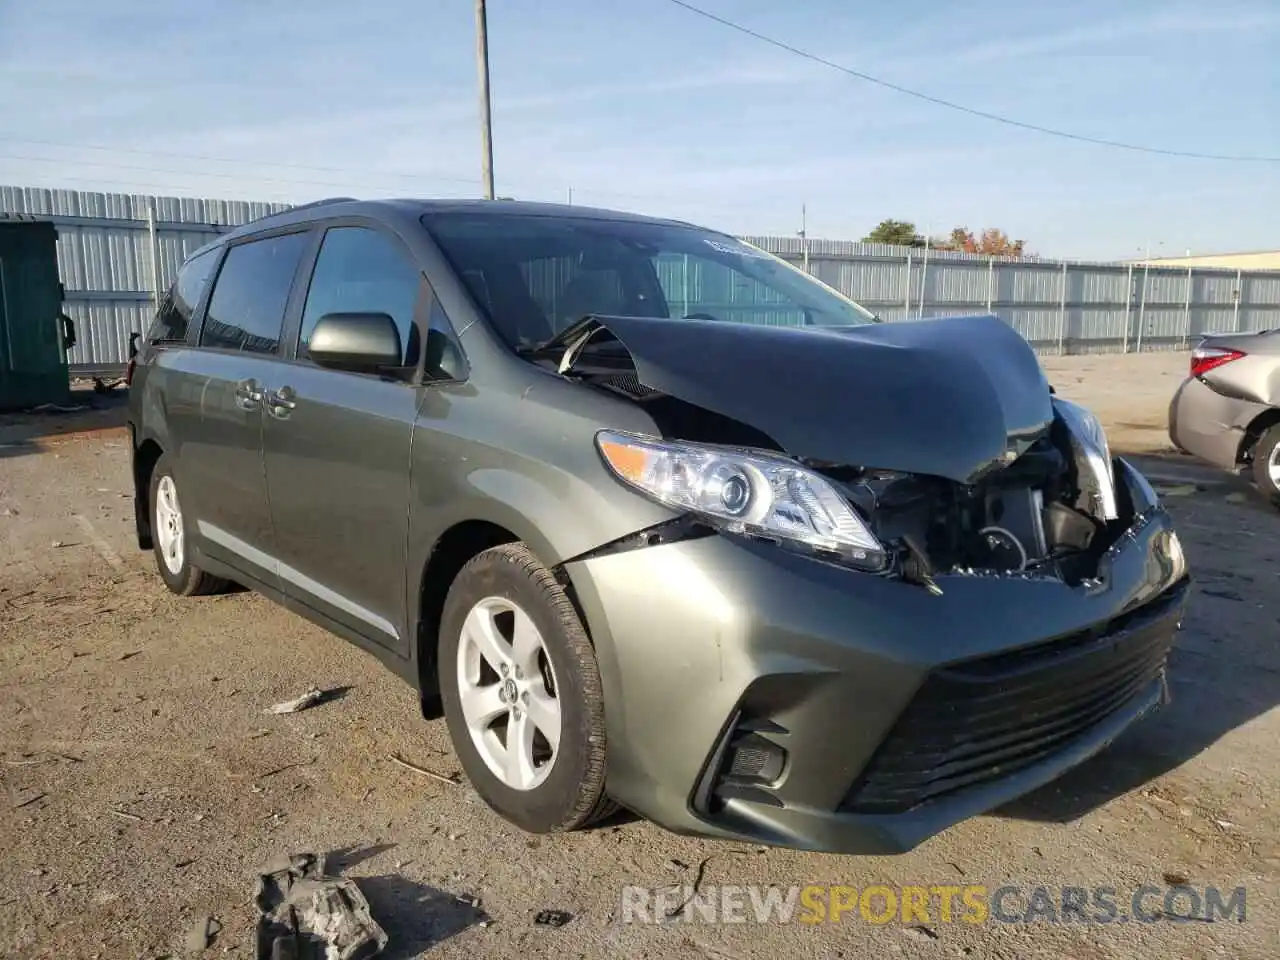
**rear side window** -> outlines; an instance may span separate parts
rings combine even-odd
[[[192,315],[201,298],[217,260],[219,250],[212,249],[189,260],[179,270],[177,278],[162,301],[156,318],[148,335],[148,340],[153,343],[185,340]]]
[[[306,233],[293,233],[237,245],[230,248],[215,281],[200,339],[201,346],[255,353],[274,353],[278,348],[285,311],[295,273],[308,238]]]

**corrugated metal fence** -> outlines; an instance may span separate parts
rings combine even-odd
[[[57,228],[59,270],[64,289],[66,311],[75,322],[78,343],[68,354],[73,371],[120,366],[126,361],[129,332],[146,330],[154,316],[158,291],[167,290],[184,258],[221,232],[267,214],[287,209],[287,204],[144,196],[0,186],[0,215],[23,215],[53,222]]]
[[[890,321],[993,312],[1012,325],[1042,353],[1096,353],[1180,349],[1207,333],[1265,330],[1280,327],[1280,273],[1200,268],[1149,268],[1139,264],[1007,259],[857,242],[809,240],[807,256],[808,272]],[[806,242],[799,238],[746,237],[749,241],[800,266],[806,259]]]
[[[1128,264],[1005,259],[853,242],[747,236],[748,241],[808,269],[811,274],[890,321],[992,312],[1006,320],[1042,353],[1078,353],[1178,349],[1208,332],[1251,331],[1280,327],[1280,273],[1197,268],[1152,268]],[[76,322],[79,342],[71,353],[72,364],[84,368],[123,364],[130,332],[147,329],[158,291],[166,290],[183,258],[217,234],[252,219],[285,209],[283,204],[96,193],[0,186],[0,215],[21,214],[54,221],[59,233],[59,260],[68,311]]]

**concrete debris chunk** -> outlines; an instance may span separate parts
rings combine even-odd
[[[325,857],[321,854],[302,853],[277,857],[260,867],[254,901],[259,914],[256,936],[256,960],[366,960],[381,953],[389,943],[386,933],[373,918],[367,901],[353,880],[325,875]]]
[[[202,952],[212,945],[215,938],[221,929],[221,923],[214,917],[201,917],[192,927],[188,933],[185,943],[186,952],[192,954]]]
[[[279,715],[296,713],[319,704],[325,700],[326,694],[318,688],[313,686],[300,696],[294,699],[275,704],[266,712]]]

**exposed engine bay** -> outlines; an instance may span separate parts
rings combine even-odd
[[[1090,512],[1091,499],[1078,480],[1079,471],[1060,422],[1012,463],[970,486],[939,478],[821,464],[808,464],[839,483],[882,542],[898,546],[898,570],[906,579],[928,583],[935,573],[968,570],[1039,573],[1074,583],[1095,575],[1100,557],[1114,540],[1107,522]]]
[[[635,402],[651,416],[664,440],[773,451],[828,480],[855,510],[886,551],[887,563],[880,572],[937,590],[935,574],[968,572],[1044,576],[1075,584],[1095,576],[1102,556],[1134,519],[1119,501],[1104,437],[1091,445],[1067,403],[1051,398],[1052,389],[1042,381],[1045,420],[1032,429],[1002,433],[998,457],[987,446],[983,466],[962,477],[893,469],[807,457],[802,449],[787,449],[770,434],[738,418],[657,388],[672,365],[653,371],[607,327],[615,318],[604,318],[569,332],[552,352],[529,359],[552,361],[559,374]],[[883,450],[886,417],[854,426],[848,416],[837,428],[851,437],[847,446],[856,449],[860,430],[870,432]],[[897,439],[914,464],[929,464],[929,435]],[[1034,386],[1025,379],[1004,406],[1032,407]],[[978,400],[972,420],[990,419],[991,405],[981,386],[974,387]],[[938,438],[940,443],[952,442],[946,466],[957,463],[955,436]],[[734,411],[735,394],[720,409]],[[665,383],[683,385],[677,377],[667,377]],[[711,381],[725,372],[710,369]]]

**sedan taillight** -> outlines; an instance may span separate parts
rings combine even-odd
[[[1190,376],[1198,377],[1215,368],[1245,356],[1244,352],[1237,350],[1222,348],[1201,346],[1196,348],[1192,353],[1190,365]]]

